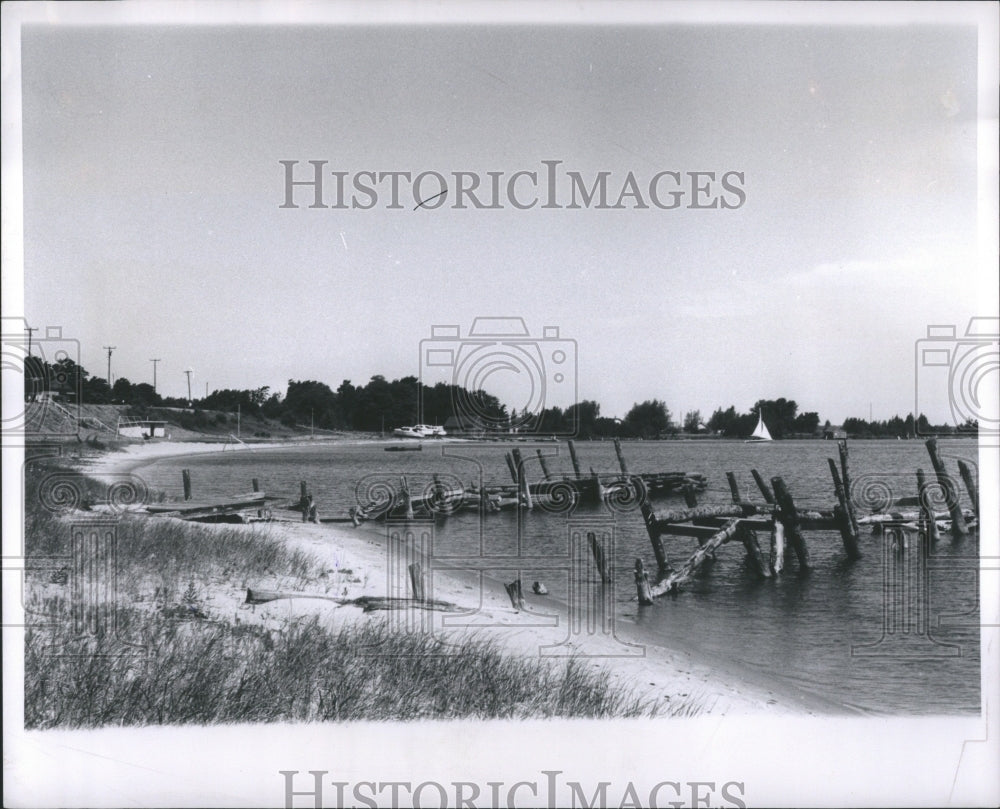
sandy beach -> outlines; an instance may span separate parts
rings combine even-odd
[[[728,664],[700,659],[691,650],[667,649],[642,644],[629,619],[618,619],[614,634],[569,634],[564,606],[525,590],[525,610],[515,610],[501,583],[471,572],[435,570],[429,582],[431,597],[454,604],[462,613],[426,612],[415,621],[438,637],[449,639],[468,633],[492,638],[512,654],[537,657],[542,649],[556,659],[571,655],[591,657],[589,665],[609,671],[613,681],[639,696],[667,707],[685,702],[698,706],[701,714],[825,715],[854,713],[849,708]],[[331,598],[351,599],[363,596],[408,595],[387,579],[387,539],[385,527],[373,522],[356,528],[348,524],[312,524],[285,519],[240,526],[205,526],[265,533],[291,549],[299,549],[319,560],[322,572],[316,581],[289,591],[289,584],[266,570],[246,586],[261,590],[293,593],[294,597],[248,606],[244,583],[223,580],[211,581],[204,608],[212,619],[276,627],[298,617],[314,615],[331,627],[362,621],[397,620],[405,625],[406,613],[366,613],[357,607],[335,603]],[[111,479],[161,458],[227,451],[254,451],[250,445],[234,450],[232,444],[161,442],[129,445],[122,450],[84,459],[81,468],[93,477]]]

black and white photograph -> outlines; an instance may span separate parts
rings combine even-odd
[[[998,134],[1000,3],[819,2],[124,2],[11,3],[2,5],[4,805],[15,807],[513,807],[996,806],[1000,800],[1000,292]]]

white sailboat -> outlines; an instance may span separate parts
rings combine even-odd
[[[745,439],[744,443],[752,443],[771,442],[773,439],[762,417],[762,413],[759,413],[759,420],[755,429],[749,438]]]

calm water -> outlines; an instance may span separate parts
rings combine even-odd
[[[803,576],[791,555],[780,578],[760,581],[747,572],[742,543],[729,543],[718,552],[716,561],[676,598],[660,598],[653,607],[637,609],[632,571],[636,556],[653,568],[653,552],[638,512],[593,505],[555,514],[537,507],[520,521],[512,509],[480,520],[476,512],[462,512],[435,523],[434,557],[489,556],[490,575],[501,580],[543,581],[556,599],[566,599],[569,573],[550,564],[512,563],[511,556],[566,560],[569,532],[613,530],[617,618],[634,622],[643,642],[692,651],[704,658],[748,668],[835,701],[879,713],[979,713],[978,539],[940,539],[930,551],[922,580],[916,554],[885,552],[885,540],[862,527],[860,562],[847,563],[838,532],[806,531],[814,570]],[[404,474],[413,493],[432,484],[435,472],[445,482],[511,483],[504,455],[510,445],[427,444],[423,452],[386,453],[380,443],[354,446],[332,445],[276,449],[254,449],[162,460],[136,470],[152,488],[180,497],[182,467],[191,469],[196,499],[246,492],[255,476],[267,493],[297,497],[300,480],[307,481],[323,516],[343,516],[358,499],[392,485]],[[716,441],[625,443],[624,448],[631,473],[686,470],[706,474],[710,488],[698,498],[705,505],[731,502],[725,472],[735,471],[745,496],[761,501],[749,471],[756,467],[766,479],[781,474],[799,505],[830,508],[835,501],[826,458],[838,456],[835,442],[793,441],[761,445]],[[908,496],[916,492],[915,469],[931,467],[922,441],[852,442],[850,459],[855,501],[878,507],[887,495]],[[565,443],[519,444],[528,461],[529,474],[542,478],[534,447],[542,447],[554,475],[571,472]],[[578,443],[583,468],[617,474],[618,467],[612,443]],[[942,441],[941,452],[957,481],[956,457],[975,467],[976,447],[973,441]],[[676,565],[697,548],[694,538],[665,537],[668,555]],[[680,499],[653,500],[656,510],[683,506]],[[919,632],[919,605],[926,605],[929,633]],[[907,564],[916,577],[908,587],[896,578]],[[759,535],[766,555],[768,536]]]

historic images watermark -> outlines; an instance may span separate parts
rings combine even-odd
[[[487,210],[515,209],[676,210],[735,210],[747,203],[746,172],[729,169],[705,171],[662,170],[652,173],[598,171],[585,173],[567,169],[561,160],[541,160],[539,167],[510,171],[352,171],[331,169],[331,160],[287,160],[280,160],[282,201],[278,208],[299,209],[369,210],[375,208],[403,210],[435,210],[441,208]]]
[[[353,782],[338,780],[326,770],[309,770],[305,772],[290,769],[277,771],[283,780],[284,806],[288,809],[299,807],[337,807],[422,806],[467,808],[528,806],[569,807],[573,809],[603,809],[626,806],[644,809],[699,807],[728,807],[743,809],[747,806],[746,783],[738,780],[716,781],[664,780],[649,784],[630,781],[623,784],[605,780],[597,780],[587,783],[561,778],[562,770],[540,770],[537,778],[509,783],[505,781],[397,781],[363,780]]]

